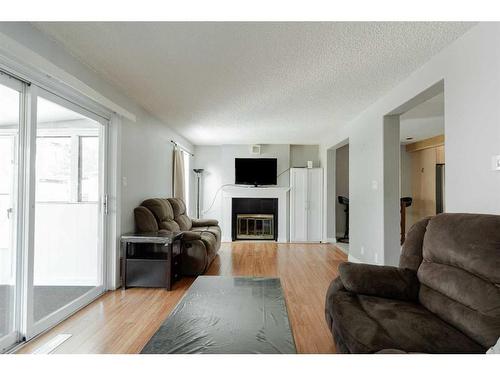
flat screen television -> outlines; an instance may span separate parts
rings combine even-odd
[[[259,185],[277,185],[277,158],[235,158],[235,184],[241,184],[258,186]]]

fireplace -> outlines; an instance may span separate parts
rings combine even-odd
[[[232,198],[232,241],[243,240],[277,240],[278,236],[278,198]]]

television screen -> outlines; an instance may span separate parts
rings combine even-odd
[[[277,185],[277,158],[235,158],[235,184],[260,185]]]

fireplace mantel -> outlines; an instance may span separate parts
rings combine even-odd
[[[222,221],[221,225],[222,233],[222,241],[227,242],[231,242],[232,204],[232,198],[278,198],[278,242],[288,242],[289,237],[288,228],[289,219],[288,214],[288,193],[290,189],[289,187],[259,187],[227,186],[222,189]]]

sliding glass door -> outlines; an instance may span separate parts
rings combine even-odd
[[[24,339],[29,339],[50,328],[93,300],[104,291],[106,188],[105,180],[107,120],[74,103],[34,85],[16,79],[0,71],[0,354]]]
[[[19,136],[23,86],[21,82],[0,73],[0,353],[19,339],[20,335],[19,330],[20,310],[18,261],[20,253],[17,239],[18,193]]]
[[[37,93],[36,150],[34,160],[34,197],[35,205],[33,223],[34,230],[32,278],[28,286],[32,292],[29,299],[28,320],[28,338],[45,330],[83,306],[103,292],[104,194],[104,164],[105,126],[99,118],[77,106],[48,92],[38,89]]]

